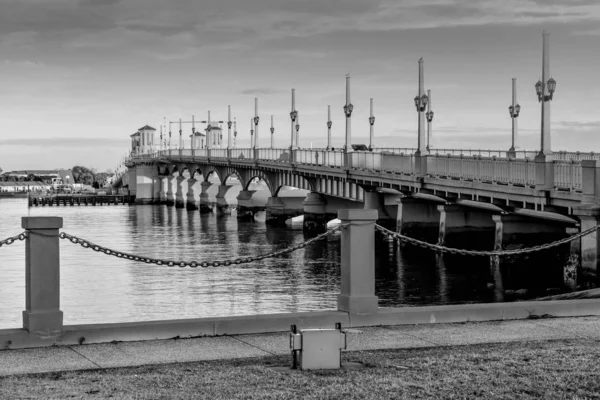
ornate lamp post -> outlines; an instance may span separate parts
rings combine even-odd
[[[351,144],[351,115],[353,110],[353,106],[350,101],[350,74],[346,74],[346,103],[343,108],[344,109],[344,113],[346,117],[346,132],[345,137],[344,152],[348,152]]]
[[[553,94],[556,87],[556,81],[552,78],[546,80],[550,74],[549,59],[549,34],[545,31],[542,32],[543,40],[543,50],[542,79],[535,84],[536,92],[538,100],[541,104],[541,147],[539,155],[543,155],[544,156],[552,154],[551,147],[550,116],[550,102],[553,98]]]
[[[160,149],[162,152],[163,138],[163,127],[161,124],[160,137]]]
[[[372,151],[373,147],[374,132],[374,128],[375,118],[373,114],[373,98],[371,98],[370,101],[370,116],[369,118],[370,130],[369,151]]]
[[[298,113],[295,108],[295,89],[292,89],[292,108],[290,113],[291,123],[291,143],[290,150],[296,149],[297,147],[297,143],[295,143],[295,138],[294,127],[295,123]]]
[[[250,130],[251,136],[251,140],[250,147],[252,148],[256,147],[254,145],[254,139],[253,118],[250,119],[251,125],[250,123],[251,128]]]
[[[231,147],[231,128],[232,124],[231,117],[231,107],[232,106],[228,105],[228,119],[227,123],[228,129],[228,136],[227,149],[230,149]]]
[[[237,124],[235,118],[234,119],[234,131],[233,148],[237,147],[236,146],[237,130]]]
[[[191,148],[194,149],[195,147],[195,117],[196,116],[192,115],[192,129],[191,144]]]
[[[431,123],[433,119],[434,115],[434,113],[431,109],[431,97],[430,90],[428,90],[427,93],[428,100],[427,104],[427,108],[428,110],[425,115],[426,115],[427,123],[427,145],[426,149],[428,153],[430,150],[431,128]]]
[[[296,143],[296,147],[299,148],[299,131],[300,127],[299,122],[299,115],[297,112],[296,119],[296,127],[295,125],[296,133],[296,137],[295,141]]]
[[[418,95],[414,99],[415,106],[417,110],[418,114],[418,145],[416,150],[415,155],[419,155],[427,151],[425,141],[425,131],[424,133],[425,117],[424,112],[426,108],[428,101],[428,97],[424,93],[424,77],[423,58],[419,58],[419,76]]]
[[[517,118],[519,115],[521,107],[520,105],[516,103],[516,78],[512,78],[512,104],[509,108],[509,114],[511,118],[512,122],[512,135],[511,148],[509,149],[508,156],[514,158],[516,157],[515,143],[517,135]]]
[[[182,132],[182,122],[180,117],[179,124],[179,133],[180,137],[179,142],[179,149],[182,149],[183,145]]]
[[[271,144],[270,146],[272,150],[274,147],[274,133],[275,129],[273,125],[273,115],[271,115],[271,126],[270,130],[271,134]]]
[[[255,98],[255,115],[254,119],[255,129],[255,137],[253,149],[257,147],[258,137],[258,125],[259,121],[258,110],[258,100],[259,99]]]

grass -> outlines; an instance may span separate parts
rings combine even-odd
[[[63,399],[67,398],[166,399],[434,399],[600,399],[600,347],[596,340],[571,340],[543,341],[430,348],[352,352],[344,353],[343,361],[363,363],[364,368],[348,370],[316,371],[282,371],[274,367],[289,365],[290,357],[277,356],[262,358],[199,362],[137,367],[26,375],[0,378],[0,399]]]

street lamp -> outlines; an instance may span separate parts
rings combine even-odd
[[[419,70],[418,93],[416,97],[415,95],[414,102],[415,106],[418,113],[418,145],[416,150],[415,155],[419,156],[423,153],[427,152],[425,134],[424,128],[425,126],[425,116],[424,112],[428,103],[428,96],[424,92],[424,63],[423,58],[420,58],[418,62],[419,66]]]
[[[271,134],[271,149],[275,148],[274,147],[274,133],[275,129],[273,125],[273,115],[271,115],[271,126],[270,130]]]
[[[258,100],[259,99],[255,98],[255,116],[253,120],[254,120],[255,128],[255,134],[256,134],[253,148],[256,148],[259,134],[258,136],[258,125],[260,118],[259,120],[258,111]]]
[[[228,136],[227,149],[230,149],[231,147],[231,128],[232,124],[231,117],[231,107],[232,106],[228,105],[228,120],[227,124],[228,128]]]
[[[290,116],[291,120],[291,139],[290,152],[296,148],[297,144],[295,146],[295,140],[294,125],[298,114],[295,108],[295,89],[291,89],[292,93],[292,100]]]
[[[235,117],[234,119],[234,131],[233,148],[237,147],[236,146],[237,130],[237,125]]]
[[[297,112],[296,119],[296,127],[295,125],[296,131],[296,145],[299,149],[299,131],[300,127],[299,122],[299,116]]]
[[[328,117],[327,126],[328,130],[327,143],[327,150],[329,150],[332,148],[331,145],[331,129],[332,125],[331,116],[330,105],[328,105]]]
[[[350,100],[350,74],[346,74],[346,103],[343,108],[346,119],[346,131],[344,149],[345,154],[348,150],[348,148],[351,144],[351,115],[353,110],[353,106]]]
[[[254,148],[254,135],[253,122],[253,118],[250,119],[251,125],[250,123],[251,127],[250,131],[251,135],[251,140],[250,147],[253,148]]]
[[[427,110],[428,110],[425,114],[427,122],[427,144],[426,148],[429,153],[430,150],[431,127],[431,123],[432,121],[434,116],[434,112],[431,109],[431,94],[429,89],[427,92]]]
[[[542,77],[535,85],[536,92],[538,100],[541,104],[541,147],[539,155],[544,156],[552,154],[551,147],[550,116],[550,102],[553,98],[553,94],[556,88],[556,81],[550,77],[547,81],[546,79],[550,76],[549,57],[549,34],[545,31],[542,32],[543,40],[543,51],[542,56],[543,60],[542,69]]]
[[[369,151],[372,151],[373,147],[372,148],[373,142],[373,137],[374,135],[373,128],[375,121],[375,117],[373,114],[373,98],[371,98],[370,101],[370,116],[368,120],[370,125],[370,134],[369,147]]]
[[[512,78],[512,103],[509,107],[509,114],[511,118],[512,122],[512,142],[511,147],[508,154],[509,157],[516,157],[515,144],[517,133],[517,119],[516,119],[519,115],[521,107],[516,101],[516,78]]]

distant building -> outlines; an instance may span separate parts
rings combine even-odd
[[[9,171],[2,174],[1,176],[6,180],[6,178],[11,178],[17,180],[23,180],[32,175],[37,178],[47,183],[51,183],[53,179],[59,178],[66,184],[70,184],[74,183],[72,172],[70,169],[60,169],[58,170],[27,170]]]
[[[132,143],[132,154],[144,154],[152,152],[154,149],[154,133],[156,129],[148,125],[146,125],[138,129],[138,131],[131,135],[130,135]]]

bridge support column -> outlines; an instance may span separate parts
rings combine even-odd
[[[255,214],[259,211],[265,211],[269,195],[269,190],[244,190],[239,192],[237,199],[238,205],[237,209],[238,211],[237,216],[238,220],[253,220]]]
[[[368,191],[364,190],[364,209],[374,209],[378,211],[378,216],[379,218],[376,223],[389,229],[396,229],[396,219],[391,217],[388,214],[385,208],[385,194],[380,192],[372,191]]]
[[[398,203],[398,207],[396,225],[396,231],[407,236],[425,240],[432,242],[438,238],[440,214],[437,208],[437,203],[411,197],[402,197]]]
[[[173,175],[169,175],[166,179],[166,195],[165,193],[166,200],[165,204],[168,206],[174,206],[175,204],[175,195],[173,190],[176,183],[175,178]]]
[[[594,283],[596,287],[600,282],[600,275],[597,273],[600,266],[600,232],[597,230],[581,238],[580,243],[580,256],[582,277],[586,287],[590,283]],[[584,231],[600,224],[600,205],[594,204],[592,205],[582,205],[574,210],[574,214],[579,218],[581,231]]]
[[[313,192],[309,192],[302,204],[304,212],[303,230],[316,233],[324,233],[327,229],[327,222],[332,218],[328,218],[326,211],[327,202],[321,193]]]
[[[166,194],[168,181],[168,176],[159,176],[160,191],[159,194],[159,203],[157,204],[166,204],[167,198]]]
[[[241,189],[241,185],[219,185],[217,194],[215,198],[216,202],[217,215],[230,215],[233,209],[237,209],[237,198],[236,198],[239,194]]]
[[[200,201],[201,183],[195,179],[191,178],[187,181],[188,190],[186,197],[186,210],[198,210],[200,205]]]
[[[135,196],[136,194],[136,188],[137,184],[136,171],[137,167],[129,167],[127,170],[128,186],[130,195]]]
[[[535,188],[538,190],[552,190],[554,187],[554,158],[550,155],[545,155],[537,155],[534,160],[535,164],[536,178],[536,183]]]
[[[216,202],[216,195],[218,194],[220,185],[206,181],[201,183],[200,206],[200,213],[212,213],[214,206]]]
[[[25,279],[26,309],[23,313],[23,328],[31,334],[35,334],[46,337],[60,336],[63,326],[63,313],[60,309],[60,279],[59,230],[64,225],[61,217],[22,217],[22,227],[28,231],[25,248],[26,270]]]
[[[153,193],[152,204],[160,204],[160,197],[162,185],[162,178],[163,177],[158,174],[153,178]]]
[[[135,204],[152,204],[153,200],[154,192],[153,188],[155,179],[157,179],[157,174],[156,167],[152,165],[142,165],[144,164],[136,166],[136,177],[135,184],[136,188],[135,191],[136,195]]]
[[[473,208],[465,207],[455,204],[446,204],[437,206],[440,216],[439,224],[438,245],[444,245],[464,247],[464,244],[468,244],[467,248],[472,248],[473,245],[483,244],[483,247],[490,247],[496,225],[493,219],[491,213]]]
[[[187,192],[187,188],[186,179],[185,177],[180,175],[176,179],[176,184],[175,207],[178,208],[184,208],[185,206],[185,199]]]
[[[491,271],[494,282],[494,298],[498,301],[510,300],[521,289],[522,295],[531,297],[547,295],[550,288],[561,288],[565,286],[565,270],[570,268],[567,264],[568,249],[563,246],[541,252],[529,253],[524,255],[492,257],[491,264]],[[514,215],[500,214],[492,217],[496,225],[495,229],[494,250],[526,248],[551,242],[566,237],[566,224]]]
[[[303,215],[304,213],[304,204],[305,196],[291,196],[290,193],[282,193],[283,189],[277,197],[270,197],[266,205],[266,223],[275,226],[286,226],[286,222],[288,219]]]
[[[341,234],[341,292],[337,300],[338,310],[352,314],[373,314],[378,312],[378,299],[375,295],[375,255],[374,226],[378,216],[376,210],[370,209],[361,210],[353,209],[349,210],[339,210],[338,217],[343,225],[347,225]]]

